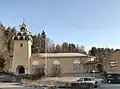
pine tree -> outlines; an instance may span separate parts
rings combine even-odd
[[[46,48],[45,44],[46,46],[46,34],[44,30],[43,29],[41,36],[41,51],[39,52],[44,53],[45,53],[45,48],[46,50],[45,46]]]

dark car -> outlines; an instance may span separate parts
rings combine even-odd
[[[114,73],[113,75],[113,73],[109,74],[111,73],[105,75],[105,76],[108,83],[120,83],[120,74],[115,73],[117,74]]]

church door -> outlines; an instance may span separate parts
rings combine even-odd
[[[25,74],[25,68],[24,67],[20,65],[20,66],[17,67],[17,73],[20,74]]]

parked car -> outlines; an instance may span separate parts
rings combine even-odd
[[[96,79],[92,77],[83,77],[74,82],[72,83],[79,83],[77,84],[81,83],[88,84],[86,83],[90,84],[95,88],[96,88],[101,85],[97,82],[99,81],[94,80]]]
[[[114,73],[110,73],[105,75],[106,79],[109,84],[114,83],[120,83],[120,74]]]

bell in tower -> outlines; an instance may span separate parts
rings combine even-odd
[[[32,42],[32,39],[31,32],[29,32],[27,27],[25,23],[24,25],[24,21],[22,25],[21,23],[20,27],[19,25],[20,29],[16,34],[16,36],[13,36],[13,40],[31,40]]]
[[[23,23],[24,24],[20,25],[20,31],[23,32],[27,32],[27,29],[25,24]]]

